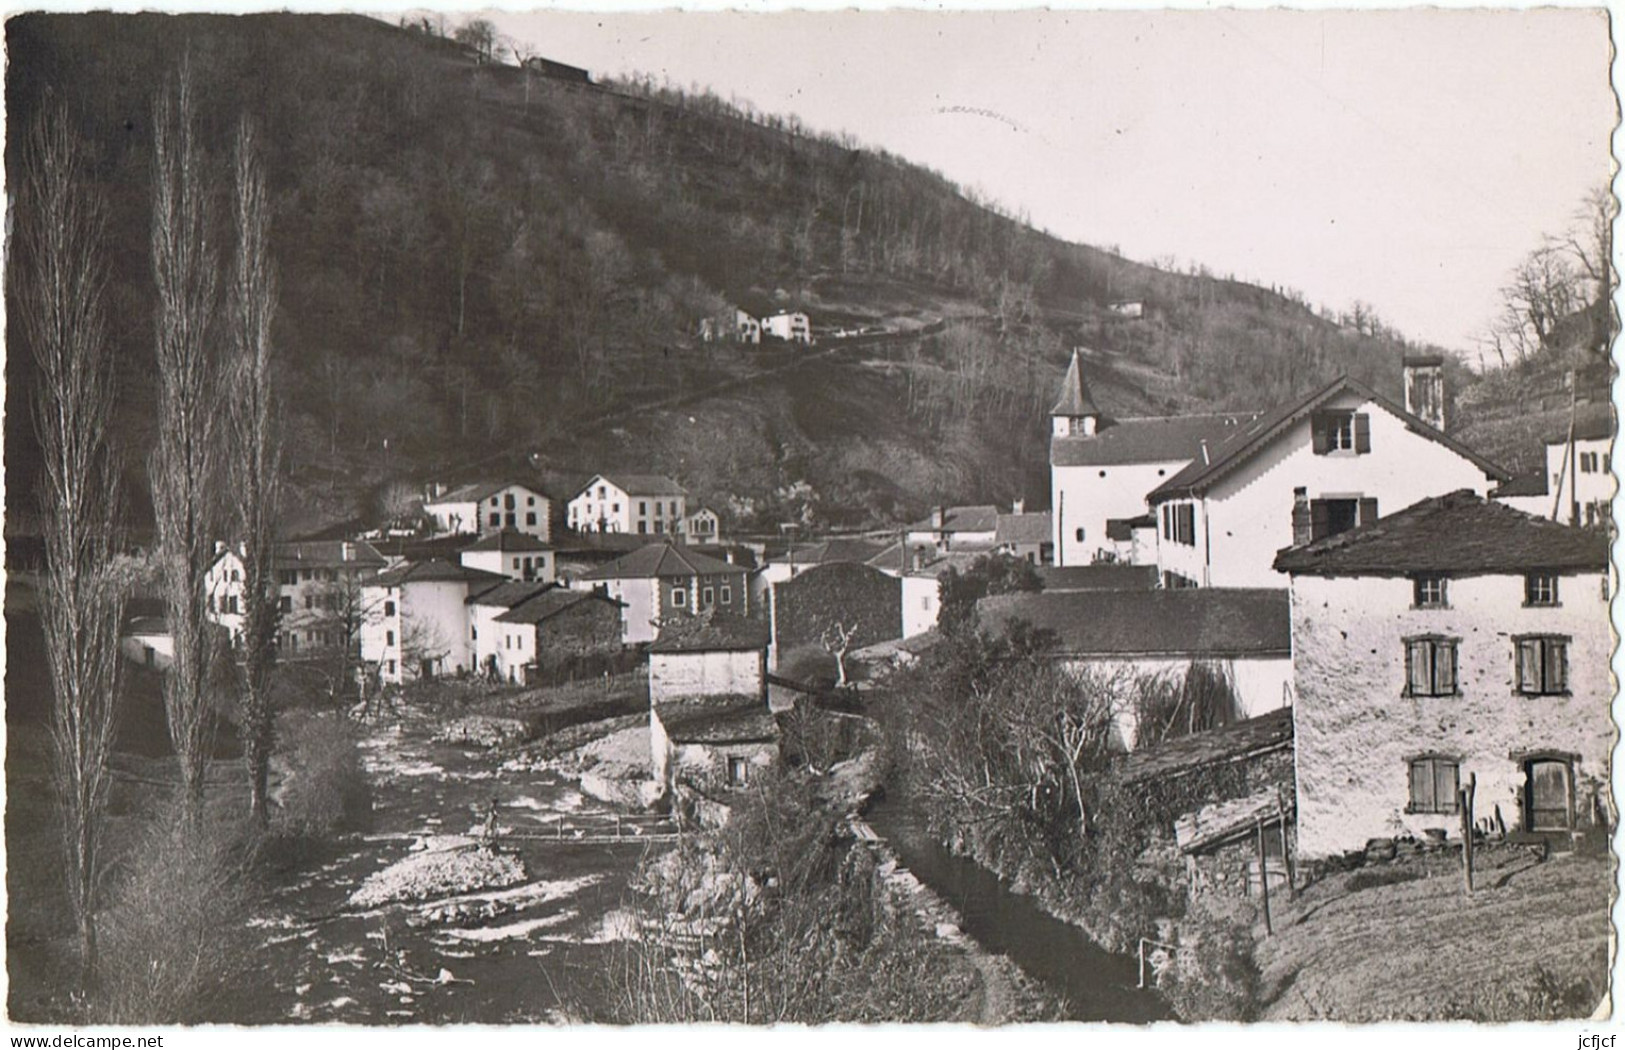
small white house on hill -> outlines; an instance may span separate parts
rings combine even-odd
[[[545,542],[551,537],[549,499],[537,490],[519,483],[496,481],[463,485],[426,498],[423,509],[438,534],[486,533],[504,530],[521,532]]]
[[[1517,478],[1491,493],[1496,499],[1526,513],[1575,526],[1594,528],[1611,528],[1611,505],[1616,486],[1611,467],[1611,452],[1616,428],[1612,404],[1587,402],[1574,407],[1571,442],[1569,424],[1562,427],[1560,433],[1549,434],[1544,442],[1544,471],[1530,476]]]
[[[488,534],[459,552],[459,562],[466,567],[503,575],[515,580],[526,581],[552,582],[555,578],[556,563],[553,549],[535,536],[509,529],[503,529]]]
[[[681,539],[687,511],[687,493],[679,484],[665,476],[628,474],[602,475],[596,476],[569,501],[567,509],[569,527],[579,533],[613,533],[647,535],[670,535]]]

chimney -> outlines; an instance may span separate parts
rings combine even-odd
[[[1441,432],[1445,429],[1443,357],[1439,355],[1406,354],[1403,359],[1405,410]]]
[[[914,549],[912,561],[912,568],[915,572],[922,570],[925,564],[925,548],[922,546]]]
[[[1020,515],[1024,513],[1024,499],[1018,499],[1012,502],[1012,514],[1016,515]]]
[[[1306,487],[1296,487],[1294,491],[1294,500],[1292,514],[1293,546],[1302,546],[1312,542],[1313,536],[1312,515]]]
[[[355,560],[355,548],[353,543],[347,541],[342,543],[341,550],[341,560],[347,562]]]
[[[931,518],[931,524],[933,529],[939,531],[943,528],[945,520],[945,508],[940,505],[933,508]]]

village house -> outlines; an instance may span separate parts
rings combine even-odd
[[[750,599],[745,568],[669,542],[650,544],[578,577],[571,585],[573,589],[600,592],[622,604],[622,643],[632,645],[653,641],[658,625],[668,619],[714,612],[741,617],[749,614]]]
[[[433,485],[424,498],[423,509],[437,534],[488,533],[506,529],[521,532],[547,543],[551,536],[551,503],[547,496],[523,484],[508,482],[469,483],[443,492]]]
[[[300,541],[274,544],[272,553],[280,617],[277,639],[279,652],[285,659],[355,644],[358,625],[360,581],[384,568],[388,562],[372,545],[361,541]],[[243,627],[243,564],[240,553],[221,544],[215,560],[205,575],[208,617],[227,631],[234,642],[240,639]]]
[[[844,562],[862,564],[868,562],[885,548],[884,544],[859,538],[840,537],[798,545],[792,541],[784,553],[767,557],[762,566],[751,578],[752,601],[763,602],[769,588],[819,565]]]
[[[982,599],[976,607],[980,624],[997,635],[1018,621],[1054,635],[1057,641],[1048,654],[1073,673],[1098,675],[1123,686],[1113,715],[1115,740],[1127,751],[1140,743],[1138,713],[1126,702],[1133,679],[1158,676],[1180,684],[1196,665],[1227,686],[1234,699],[1234,717],[1246,720],[1293,703],[1293,671],[1288,593],[1284,590],[1214,589],[1196,590],[1148,590],[1005,594]]]
[[[506,577],[438,559],[406,563],[362,581],[363,615],[360,622],[361,659],[376,669],[380,682],[398,684],[410,678],[429,678],[470,673],[475,665],[470,626],[466,603],[470,595],[510,581]]]
[[[824,648],[828,645],[841,646],[844,653],[902,636],[902,579],[862,563],[833,561],[812,567],[794,577],[774,583],[768,591],[766,606],[771,635],[770,660],[776,666],[786,652],[809,645]]]
[[[1363,527],[1279,553],[1275,566],[1290,575],[1297,703],[1295,709],[1298,846],[1305,857],[1325,857],[1363,848],[1368,839],[1460,833],[1457,790],[1477,778],[1473,817],[1503,830],[1566,836],[1585,827],[1613,821],[1608,762],[1613,747],[1609,553],[1606,535],[1538,519],[1464,490],[1426,499]]]
[[[769,637],[764,624],[731,616],[718,615],[669,623],[649,650],[650,736],[653,780],[670,793],[680,782],[705,793],[745,786],[778,759],[778,726],[767,706],[766,656]]]
[[[163,616],[139,616],[131,618],[121,633],[120,642],[120,652],[124,658],[149,670],[165,671],[172,666],[174,658],[174,640],[168,629],[167,622]]]
[[[1120,318],[1130,320],[1139,320],[1145,317],[1145,303],[1140,300],[1119,300],[1111,302],[1108,306],[1110,313]]]
[[[681,531],[690,543],[699,544],[712,544],[720,542],[720,518],[712,509],[701,507],[688,514],[683,521]]]
[[[1036,566],[1054,565],[1053,520],[1048,512],[1027,513],[1019,501],[1011,514],[997,514],[994,541],[994,551],[1022,559]]]
[[[580,533],[610,533],[681,536],[686,515],[687,492],[671,479],[656,475],[600,475],[596,475],[568,504],[568,522],[571,529]]]
[[[970,569],[977,559],[989,553],[990,548],[942,552],[933,543],[893,544],[870,559],[867,565],[901,580],[901,637],[909,638],[936,628],[941,608],[940,580],[950,568],[962,573]]]
[[[1615,429],[1613,406],[1605,402],[1584,402],[1575,406],[1572,415],[1572,442],[1569,423],[1543,441],[1544,471],[1514,479],[1492,492],[1492,496],[1512,507],[1533,515],[1586,528],[1611,528],[1611,505],[1616,485],[1611,471],[1611,452]]]
[[[505,528],[490,533],[458,552],[459,562],[466,567],[503,575],[515,580],[551,582],[555,579],[556,567],[553,548],[533,535]]]
[[[928,544],[942,552],[957,550],[991,550],[996,541],[999,515],[997,508],[991,504],[953,507],[935,507],[929,516],[908,526],[903,539],[910,548]]]
[[[479,676],[498,681],[517,681],[518,670],[527,660],[516,660],[514,643],[497,623],[497,617],[537,596],[555,588],[551,582],[510,580],[503,583],[477,589],[465,599],[469,642],[472,655],[471,669]]]
[[[1255,418],[1252,413],[1194,414],[1175,417],[1108,418],[1096,403],[1085,379],[1081,351],[1074,350],[1056,403],[1051,410],[1051,508],[1055,565],[1074,566],[1130,558],[1154,561],[1156,545],[1134,545],[1134,522],[1145,517],[1147,494]]]
[[[1508,477],[1501,468],[1357,381],[1344,377],[1241,428],[1151,491],[1147,499],[1159,523],[1157,564],[1166,587],[1272,587],[1285,582],[1272,566],[1276,551],[1374,522],[1385,509],[1408,506],[1426,497],[1467,487],[1483,494]]]
[[[812,341],[810,318],[805,313],[798,311],[781,311],[761,319],[761,326],[763,333],[783,341],[809,345]]]
[[[537,675],[581,667],[594,659],[614,656],[621,651],[621,618],[619,605],[601,594],[549,588],[493,617],[499,655],[498,672],[507,681],[522,685],[545,681]]]

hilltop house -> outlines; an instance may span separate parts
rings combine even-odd
[[[621,650],[621,618],[618,604],[600,594],[577,592],[551,587],[495,615],[493,625],[500,654],[498,668],[508,681],[526,685],[534,681],[537,673],[575,665],[575,661],[613,655]]]
[[[781,311],[761,319],[761,325],[763,333],[783,341],[809,345],[812,341],[810,319],[807,314],[799,311]]]
[[[570,528],[580,533],[612,533],[681,536],[686,515],[687,492],[670,478],[654,475],[600,475],[594,477],[568,504],[568,521]]]
[[[1096,403],[1084,377],[1081,351],[1074,350],[1056,403],[1051,410],[1051,509],[1056,565],[1074,566],[1119,559],[1133,552],[1131,522],[1146,515],[1146,494],[1256,418],[1250,413],[1198,414],[1170,417],[1118,419],[1106,416]],[[1154,544],[1142,548],[1145,556],[1154,556]]]
[[[398,684],[409,678],[429,678],[470,672],[475,668],[473,641],[466,604],[470,595],[509,582],[506,577],[437,559],[406,563],[362,581],[363,615],[360,626],[361,657],[364,662],[376,668],[380,682]]]
[[[1332,535],[1375,521],[1384,508],[1404,507],[1430,496],[1467,487],[1484,494],[1507,476],[1500,467],[1358,382],[1344,377],[1239,429],[1151,491],[1147,497],[1158,522],[1157,564],[1166,587],[1269,587],[1285,582],[1272,565],[1279,549]]]
[[[484,482],[464,485],[442,492],[431,488],[423,503],[424,514],[430,519],[437,534],[488,533],[505,529],[525,533],[545,542],[551,537],[550,500],[538,491],[522,484],[509,482]]]
[[[672,618],[716,612],[741,617],[749,613],[750,599],[744,568],[669,542],[653,543],[580,576],[571,586],[576,590],[598,591],[622,604],[622,642],[629,645],[652,641],[656,634],[656,625]]]
[[[1125,687],[1113,712],[1116,740],[1126,751],[1137,747],[1142,733],[1126,687],[1132,678],[1158,676],[1182,682],[1193,666],[1202,665],[1215,680],[1226,683],[1236,703],[1235,717],[1249,719],[1293,703],[1289,597],[1285,590],[1214,589],[1196,590],[1142,590],[1006,594],[982,599],[977,606],[978,619],[989,630],[999,634],[1018,621],[1054,634],[1058,642],[1049,654],[1071,672],[1098,674]]]
[[[1609,760],[1613,743],[1608,541],[1605,535],[1540,520],[1465,490],[1423,500],[1380,521],[1279,553],[1275,567],[1290,574],[1297,702],[1294,709],[1299,850],[1308,858],[1361,849],[1370,838],[1460,832],[1457,789],[1477,775],[1474,817],[1510,830],[1565,835],[1586,825],[1612,822]]]
[[[306,541],[277,543],[272,552],[281,618],[278,633],[278,648],[283,658],[354,644],[359,625],[360,581],[386,567],[387,561],[370,543],[355,541]],[[243,564],[239,553],[222,546],[205,576],[208,617],[226,629],[235,642],[243,630]]]
[[[506,576],[514,580],[552,582],[555,578],[554,550],[546,543],[530,534],[504,528],[486,535],[458,552],[458,559],[463,566]]]
[[[1611,450],[1616,427],[1612,404],[1605,402],[1586,402],[1574,406],[1571,443],[1569,425],[1544,439],[1544,471],[1512,480],[1491,494],[1507,505],[1533,515],[1589,528],[1611,527],[1611,505],[1616,485],[1611,471]]]

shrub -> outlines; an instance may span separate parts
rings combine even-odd
[[[210,1019],[205,1008],[252,962],[252,947],[244,920],[250,900],[247,851],[238,826],[207,818],[189,820],[178,806],[157,816],[136,844],[123,867],[104,920],[99,983],[87,1007],[92,1021],[130,1025],[193,1023]]]
[[[352,725],[341,714],[294,711],[283,718],[280,735],[281,751],[289,771],[276,821],[279,832],[305,838],[320,838],[339,831],[363,828],[370,814],[371,801],[369,784],[362,768]]]
[[[1159,985],[1179,1019],[1188,1022],[1216,1020],[1247,1021],[1255,1017],[1262,978],[1254,956],[1254,942],[1248,920],[1234,908],[1227,910],[1214,902],[1204,901],[1194,906],[1177,925],[1178,948],[1159,977]]]

